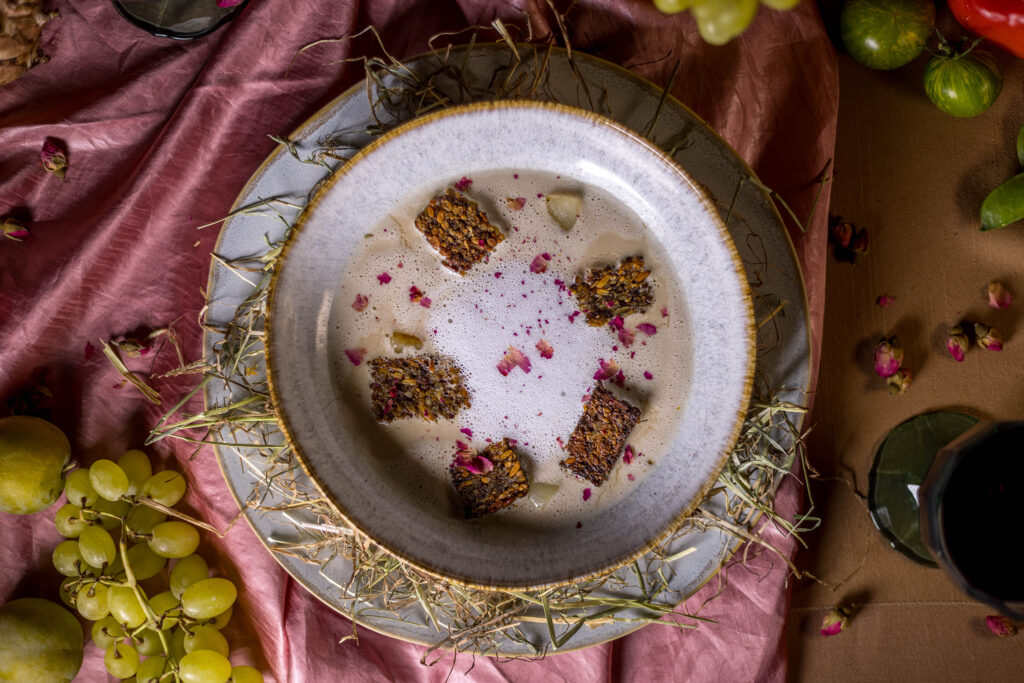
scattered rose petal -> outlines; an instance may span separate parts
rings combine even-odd
[[[895,297],[887,295],[882,295],[876,298],[876,305],[883,308],[886,308],[892,305],[895,301]]]
[[[416,303],[422,300],[424,294],[416,285],[412,285],[409,290],[409,298],[411,302]]]
[[[887,378],[887,386],[889,394],[904,394],[912,381],[912,373],[905,369],[901,368],[894,374]]]
[[[496,367],[503,376],[507,376],[512,369],[517,366],[521,368],[525,373],[529,373],[531,369],[531,362],[517,347],[509,346],[507,351],[498,363]]]
[[[582,497],[584,501],[585,501],[589,500],[592,494],[592,492],[590,488],[586,488],[583,490]]]
[[[425,308],[430,308],[432,303],[430,298],[429,298],[425,296],[420,300],[420,306],[424,307]]]
[[[950,330],[946,342],[946,348],[952,356],[957,362],[962,362],[965,358],[966,353],[969,347],[969,340],[961,325],[954,325]]]
[[[464,176],[460,180],[453,184],[456,189],[461,192],[465,191],[472,185],[473,181]]]
[[[576,317],[582,313],[578,310],[568,315],[569,323],[573,323]]]
[[[1005,288],[1003,284],[997,281],[991,281],[988,285],[989,306],[995,309],[1007,308],[1013,302],[1013,295]]]
[[[358,312],[364,311],[368,304],[368,297],[361,294],[357,294],[353,303],[352,308]]]
[[[653,336],[657,333],[657,329],[655,325],[648,323],[642,323],[637,325],[637,330],[640,331],[649,336]]]
[[[622,317],[617,315],[610,320],[608,324],[613,330],[620,331],[624,329],[624,322]]]
[[[644,371],[643,376],[644,374],[645,379],[649,380],[653,380],[653,374],[649,371]]]
[[[497,279],[501,277],[503,273],[499,272],[495,272],[493,276]]]
[[[634,452],[632,446],[628,443],[625,447],[623,455],[623,461],[626,465],[632,464],[634,457]]]
[[[862,228],[856,232],[850,244],[851,251],[856,255],[862,255],[867,253],[869,249],[869,237],[866,229]]]
[[[615,377],[611,381],[619,387],[623,387],[625,379],[623,371],[619,370]]]
[[[469,428],[461,428],[459,431],[464,434],[469,438],[472,439],[473,437],[473,433],[471,429]]]
[[[621,343],[627,348],[634,342],[636,333],[625,328],[618,330],[618,338]]]
[[[896,337],[882,338],[877,344],[874,359],[875,372],[881,377],[887,378],[895,374],[899,369],[902,363],[903,357],[903,350]]]
[[[635,481],[635,477],[632,473],[628,473],[627,476],[628,480],[631,481]]]
[[[824,618],[821,625],[821,634],[824,636],[833,636],[838,634],[849,625],[849,618],[852,611],[849,607],[836,605]]]
[[[985,620],[987,626],[994,635],[1001,637],[1015,636],[1018,632],[1016,625],[1007,617],[1000,615],[988,615]]]
[[[543,253],[536,256],[531,263],[530,268],[531,273],[538,274],[546,271],[551,259],[550,253]]]
[[[552,358],[553,354],[553,347],[543,338],[537,342],[535,346],[539,353],[542,358],[547,359]]]
[[[661,313],[662,317],[668,317],[669,313],[667,307],[662,306],[664,307],[661,308]]]
[[[62,180],[64,179],[68,165],[66,153],[60,143],[51,138],[47,138],[41,150],[41,158],[44,169]]]
[[[5,217],[0,224],[2,231],[3,237],[15,241],[19,241],[23,238],[29,235],[28,229],[20,222],[15,219],[9,217]]]
[[[366,349],[362,348],[357,348],[355,349],[345,349],[345,353],[347,357],[354,366],[358,366],[362,363],[364,355],[366,354]]]
[[[1003,341],[1001,335],[996,329],[982,323],[975,323],[974,330],[977,343],[981,347],[991,351],[1001,351],[1003,348]]]
[[[594,374],[593,379],[599,381],[611,379],[619,372],[619,366],[613,358],[606,362],[602,357],[599,361],[600,369]]]
[[[522,209],[526,202],[526,198],[522,197],[510,197],[505,199],[506,204],[510,210],[514,211],[518,211]]]
[[[389,283],[392,279],[390,275],[385,271],[378,275],[377,278],[380,284],[383,285]]]

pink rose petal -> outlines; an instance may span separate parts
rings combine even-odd
[[[618,365],[613,358],[606,362],[603,358],[598,360],[600,369],[594,374],[593,379],[598,381],[607,380],[613,378],[620,370]]]
[[[632,463],[634,458],[634,452],[632,447],[629,443],[625,447],[623,455],[623,462],[628,465]]]
[[[1007,308],[1013,302],[1013,295],[1005,288],[1003,284],[997,281],[991,281],[988,285],[989,306],[995,309]]]
[[[669,313],[667,307],[662,307],[661,309],[661,313],[662,317],[668,317]]]
[[[462,192],[468,189],[472,185],[473,181],[464,176],[460,180],[453,184],[458,191]]]
[[[624,330],[624,322],[621,316],[616,315],[610,320],[608,324],[613,330],[620,331]]]
[[[537,342],[535,346],[542,358],[547,359],[552,358],[553,354],[553,347],[543,338]]]
[[[389,283],[392,279],[390,275],[385,271],[378,275],[377,278],[380,284],[383,285]]]
[[[530,268],[531,273],[538,274],[546,271],[551,259],[550,253],[543,253],[536,256],[531,263]]]
[[[876,298],[876,305],[883,308],[886,308],[892,305],[895,301],[895,297],[887,295],[882,295]]]
[[[515,211],[521,210],[524,206],[526,202],[526,198],[522,197],[518,197],[514,198],[510,197],[506,199],[506,204],[510,210]]]
[[[592,494],[592,492],[590,488],[586,488],[583,490],[582,497],[584,501],[585,501],[589,500]]]
[[[618,338],[621,343],[627,348],[635,341],[635,335],[636,333],[625,328],[618,330]]]
[[[637,330],[649,336],[654,336],[657,332],[657,328],[653,324],[647,323],[642,323],[637,325]]]
[[[529,373],[531,369],[531,364],[528,358],[517,347],[509,346],[507,351],[499,361],[496,367],[503,376],[507,376],[512,369],[517,366],[521,368],[525,373]]]
[[[431,308],[431,299],[425,296],[420,300],[420,306],[427,308]]]
[[[469,428],[461,428],[459,431],[464,434],[469,438],[472,439],[473,437],[473,433],[471,429]]]
[[[654,379],[653,378],[653,374],[649,371],[644,371],[643,376],[644,374],[645,379],[650,380]]]
[[[582,313],[578,310],[568,315],[569,323],[573,323],[576,317]]]
[[[616,375],[611,381],[619,387],[623,387],[625,379],[623,371],[619,369],[619,371]]]
[[[362,348],[355,349],[345,349],[345,354],[354,366],[358,366],[362,363],[364,355],[366,354],[366,349]]]
[[[368,297],[361,294],[357,294],[353,303],[352,306],[353,309],[359,312],[364,311],[368,304]]]
[[[418,303],[423,298],[424,294],[416,285],[412,285],[409,290],[409,297],[410,301],[414,303]]]

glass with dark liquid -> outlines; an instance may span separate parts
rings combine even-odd
[[[1024,509],[1024,421],[980,423],[940,450],[921,487],[919,496],[922,538],[931,553],[957,586],[973,598],[996,608],[1011,618],[1024,619],[1024,567],[1019,561]]]

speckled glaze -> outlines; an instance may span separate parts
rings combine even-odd
[[[716,210],[690,177],[662,152],[633,133],[602,117],[565,106],[535,103],[498,103],[455,108],[413,121],[371,144],[333,177],[307,210],[281,256],[270,295],[267,355],[272,390],[287,436],[308,471],[348,521],[393,553],[428,572],[471,585],[492,588],[534,588],[563,583],[610,570],[641,554],[689,512],[711,484],[736,439],[748,401],[754,364],[754,330],[752,308],[740,258]],[[582,528],[568,515],[561,524],[545,523],[542,533],[529,524],[473,524],[446,509],[427,511],[415,497],[393,490],[367,456],[380,445],[363,442],[359,423],[371,417],[340,408],[333,368],[338,351],[329,341],[335,295],[351,256],[370,228],[410,196],[436,191],[461,175],[515,168],[558,174],[614,195],[638,217],[656,239],[681,285],[690,326],[692,376],[668,453],[627,497],[590,518]]]

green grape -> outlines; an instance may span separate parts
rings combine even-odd
[[[217,652],[227,657],[229,653],[229,646],[225,637],[215,628],[208,626],[198,626],[191,633],[186,633],[183,643],[186,653],[198,650],[209,650]]]
[[[109,588],[107,599],[110,613],[122,624],[133,629],[143,624],[146,620],[146,613],[139,599],[130,586],[113,586]]]
[[[197,530],[189,524],[181,521],[167,521],[154,526],[151,536],[148,541],[150,547],[156,554],[169,558],[182,558],[194,553],[199,543],[199,535]]]
[[[75,603],[78,590],[80,586],[79,580],[75,577],[69,577],[62,581],[59,588],[59,595],[63,603],[71,609],[75,609]]]
[[[794,8],[799,4],[800,0],[760,0],[762,4],[768,6],[769,8],[782,11],[786,11]]]
[[[93,623],[91,631],[91,636],[94,643],[97,647],[105,651],[113,644],[122,638],[126,637],[126,633],[115,617],[111,616],[107,616]]]
[[[170,644],[170,655],[174,660],[179,662],[184,657],[186,653],[184,649],[184,638],[186,633],[184,628],[178,628],[173,631]]]
[[[230,677],[232,668],[228,659],[219,653],[208,650],[195,650],[187,654],[179,661],[179,675],[182,683],[226,683]]]
[[[91,582],[81,585],[75,598],[75,605],[79,613],[85,618],[91,621],[98,621],[110,613],[108,605],[108,589],[106,585],[96,582]]]
[[[153,629],[147,628],[140,631],[133,636],[135,642],[135,646],[139,654],[145,656],[150,656],[163,653],[163,646],[158,632]]]
[[[148,456],[141,450],[133,449],[125,452],[116,464],[126,473],[129,483],[127,495],[137,495],[141,492],[143,487],[152,475],[152,467]]]
[[[57,531],[63,536],[67,538],[77,538],[86,525],[86,524],[79,516],[82,507],[74,504],[68,503],[59,508],[56,514],[54,522]]]
[[[167,659],[165,655],[161,654],[146,659],[141,662],[136,673],[136,679],[137,683],[158,683],[162,675],[167,672]]]
[[[116,547],[110,534],[100,526],[88,526],[80,533],[78,541],[81,554],[86,563],[99,569],[113,562],[116,556]]]
[[[125,525],[130,532],[138,536],[150,534],[156,525],[166,520],[166,514],[146,505],[141,504],[137,504],[130,511],[125,520]]]
[[[264,683],[264,678],[261,672],[254,667],[241,665],[233,667],[231,671],[231,677],[230,679],[232,683]]]
[[[109,673],[118,679],[126,679],[134,676],[140,664],[140,658],[138,652],[129,643],[113,643],[106,651],[104,662]]]
[[[99,517],[100,524],[109,531],[119,527],[131,508],[131,503],[125,500],[113,501],[108,501],[101,498],[91,507],[96,512],[106,513]]]
[[[668,14],[673,14],[678,13],[690,8],[693,4],[694,0],[653,0],[655,7],[662,12]]]
[[[168,507],[172,507],[178,503],[186,491],[186,481],[183,475],[179,472],[167,470],[157,473],[148,479],[143,487],[143,494]]]
[[[195,619],[209,619],[223,612],[233,605],[237,596],[237,590],[234,584],[227,579],[218,577],[203,579],[186,588],[181,598],[182,607],[185,614]]]
[[[166,564],[167,559],[154,553],[147,544],[141,543],[129,547],[127,551],[127,563],[131,568],[136,580],[141,581],[151,578],[159,573]]]
[[[233,611],[233,607],[229,607],[227,610],[204,622],[205,625],[211,626],[218,630],[223,629],[230,621]]]
[[[706,42],[715,45],[723,45],[743,32],[749,25],[753,19],[758,9],[758,0],[697,0],[692,9],[700,33]]]
[[[78,542],[74,540],[65,540],[56,546],[52,555],[53,564],[60,573],[68,577],[78,576],[80,572],[80,567],[85,564],[84,560],[80,551]]]
[[[194,554],[183,558],[177,561],[171,571],[169,584],[171,592],[179,599],[188,586],[200,580],[208,578],[209,568],[202,556]]]
[[[82,507],[90,506],[97,501],[98,494],[92,485],[90,479],[89,470],[80,468],[68,473],[65,483],[64,491],[68,502]]]
[[[101,498],[110,501],[117,501],[128,492],[129,484],[128,476],[120,466],[108,459],[99,459],[89,469],[89,476],[91,484]]]
[[[180,604],[178,598],[169,591],[165,591],[158,594],[149,600],[149,604],[151,609],[157,618],[157,625],[163,630],[167,630],[171,629],[178,624],[178,617],[180,614]]]

